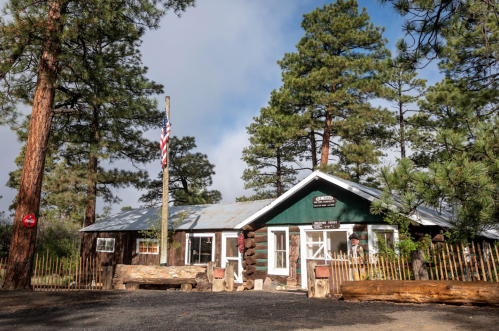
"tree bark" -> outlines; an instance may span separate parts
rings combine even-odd
[[[88,175],[87,198],[85,218],[85,226],[89,226],[95,223],[96,217],[96,204],[97,184],[96,177],[98,161],[96,156],[91,152],[89,160]]]
[[[88,175],[87,194],[87,198],[85,218],[85,226],[89,226],[95,223],[96,219],[96,205],[97,183],[97,174],[98,160],[94,148],[98,148],[98,142],[99,138],[98,131],[98,107],[96,106],[93,111],[92,126],[92,133],[89,158]]]
[[[404,116],[403,107],[403,103],[399,101],[399,117],[400,137],[401,155],[401,159],[403,159],[406,157],[405,140],[405,134],[404,130],[405,130]],[[399,100],[401,100],[402,95],[400,82],[399,85]]]
[[[282,189],[281,172],[281,166],[280,149],[277,149],[276,166],[276,195],[278,198],[281,194]]]
[[[416,250],[411,252],[412,270],[414,274],[415,280],[428,280],[428,272],[426,268],[425,262],[424,251],[422,250]]]
[[[46,152],[53,113],[56,82],[58,71],[58,57],[60,53],[60,35],[62,31],[61,15],[65,10],[65,4],[57,1],[52,1],[49,6],[46,22],[47,33],[43,51],[39,63],[36,87],[34,97],[27,143],[25,161],[23,168],[18,196],[16,211],[14,220],[12,241],[9,253],[7,270],[2,290],[25,289],[30,289],[32,263],[35,251],[35,245],[37,226],[27,228],[23,226],[22,220],[25,215],[34,214],[38,219]]]
[[[313,169],[315,169],[317,166],[317,149],[315,136],[315,132],[313,129],[310,133],[311,152],[312,168]]]
[[[321,149],[321,162],[320,166],[324,166],[328,164],[329,152],[330,148],[329,143],[330,145],[331,127],[332,119],[332,115],[330,111],[327,111],[326,114],[325,126],[324,128],[323,139]]]

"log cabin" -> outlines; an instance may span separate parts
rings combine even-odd
[[[352,246],[347,237],[356,232],[360,238],[360,244],[365,252],[375,252],[379,235],[393,248],[398,238],[398,227],[383,221],[383,216],[370,214],[371,202],[380,197],[381,191],[317,171],[316,170],[277,199],[207,205],[170,207],[170,218],[173,222],[183,215],[168,248],[168,265],[179,265],[202,264],[212,261],[219,267],[224,267],[228,263],[233,263],[236,283],[242,283],[248,288],[252,288],[254,280],[270,278],[288,286],[306,288],[307,280],[306,261],[312,259],[326,264],[334,253],[349,252]],[[89,257],[98,255],[104,261],[112,265],[119,263],[130,264],[159,264],[159,250],[157,241],[151,242],[140,236],[140,230],[146,230],[150,225],[151,220],[158,218],[159,209],[137,209],[124,211],[82,230],[82,253]],[[413,224],[411,231],[420,234],[429,233],[432,237],[444,229],[452,227],[451,216],[420,205],[411,217]],[[499,240],[498,233],[490,231],[483,236]]]

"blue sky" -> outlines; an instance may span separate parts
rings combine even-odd
[[[141,50],[144,62],[149,69],[148,77],[164,85],[165,95],[171,96],[171,110],[172,136],[195,136],[199,151],[206,154],[215,167],[216,174],[213,179],[213,188],[221,190],[224,202],[233,202],[237,196],[252,194],[243,189],[243,182],[240,178],[246,164],[240,160],[242,148],[248,145],[246,128],[269,100],[270,92],[281,85],[280,69],[276,62],[282,58],[285,52],[293,52],[303,33],[301,27],[302,15],[331,2],[311,0],[198,0],[197,7],[188,9],[179,19],[172,12],[163,19],[160,30],[146,33]],[[14,160],[18,154],[20,145],[16,140],[15,134],[5,127],[0,127],[0,139],[4,142],[0,147],[1,162],[0,181],[0,210],[6,210],[15,195],[14,191],[4,186],[8,178],[8,172],[15,169]],[[366,7],[373,23],[386,28],[385,36],[389,41],[388,48],[394,52],[394,42],[403,36],[402,27],[403,20],[389,6],[383,7],[374,0],[359,1],[359,7]],[[112,208],[117,212],[121,206],[139,207],[138,199],[142,193],[132,188],[116,191],[123,201]],[[441,79],[434,63],[420,73],[420,77],[428,79],[431,84]],[[156,162],[143,167],[149,171],[151,177],[155,178],[160,169],[160,158]],[[149,139],[159,139],[159,132],[147,132]],[[122,168],[131,168],[130,164],[122,162],[112,165]],[[159,107],[163,110],[164,98],[158,95]],[[98,209],[103,207],[99,202]]]

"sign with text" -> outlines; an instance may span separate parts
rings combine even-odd
[[[34,227],[36,224],[37,220],[35,216],[33,215],[27,215],[23,218],[22,222],[25,227],[30,228]]]
[[[335,229],[339,229],[340,227],[340,221],[338,220],[333,220],[331,221],[320,221],[312,222],[312,226],[313,230],[318,230]]]
[[[330,196],[319,196],[313,197],[313,206],[314,208],[323,207],[335,207],[336,201],[336,197],[332,196],[328,195]]]

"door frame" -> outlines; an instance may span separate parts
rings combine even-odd
[[[238,238],[239,234],[239,231],[223,231],[221,237],[222,244],[221,261],[221,268],[225,268],[228,261],[226,254],[226,239],[229,238]],[[242,277],[242,260],[243,254],[238,250],[237,249],[238,255],[237,259],[238,265],[238,274],[234,273],[235,279],[233,280],[237,283],[241,283],[243,282]],[[234,260],[237,258],[230,258]]]
[[[300,232],[300,253],[301,267],[300,265],[301,271],[301,283],[302,289],[307,289],[307,268],[305,255],[306,249],[306,239],[305,232],[328,232],[347,231],[347,239],[348,251],[351,247],[351,244],[348,238],[353,232],[354,224],[341,224],[339,229],[318,230],[314,230],[311,225],[299,226]]]

